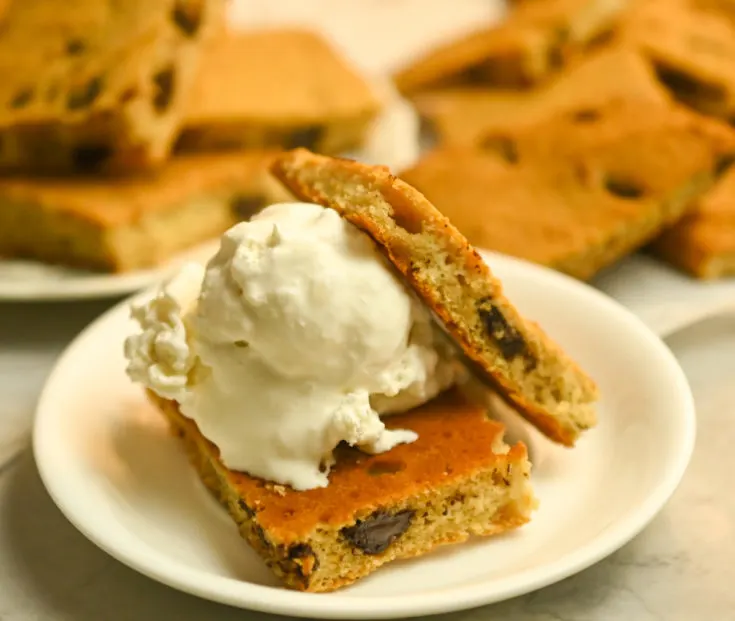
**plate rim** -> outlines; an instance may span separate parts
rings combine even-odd
[[[34,288],[33,284],[24,280],[0,279],[0,302],[73,302],[97,299],[105,299],[144,292],[171,275],[185,262],[193,260],[200,261],[217,251],[219,237],[214,237],[182,250],[160,265],[134,271],[117,273],[95,273],[90,271],[83,275],[64,278],[54,281],[50,278],[44,280],[49,286],[43,289]],[[37,263],[44,267],[55,267],[35,260],[24,261],[30,263]],[[0,266],[4,262],[10,263],[15,260],[0,257]]]
[[[94,299],[104,299],[129,294],[148,286],[160,278],[165,278],[171,268],[162,267],[157,269],[143,270],[122,274],[104,274],[64,278],[44,288],[35,288],[26,281],[15,282],[12,280],[0,281],[0,301],[17,302],[59,302],[66,301],[70,302]]]
[[[554,281],[561,286],[576,288],[625,318],[632,335],[645,340],[666,364],[670,381],[669,389],[674,391],[680,404],[679,433],[681,444],[650,495],[632,512],[616,521],[586,544],[544,565],[527,569],[508,578],[494,579],[495,588],[488,591],[486,579],[418,595],[362,596],[343,596],[338,593],[318,594],[290,591],[282,588],[254,584],[193,569],[171,560],[154,550],[130,551],[118,548],[85,522],[84,512],[70,505],[59,492],[53,470],[44,457],[46,438],[42,431],[45,420],[53,415],[53,395],[56,379],[67,361],[99,327],[133,301],[151,294],[150,288],[116,304],[92,322],[70,342],[57,360],[44,385],[37,403],[33,426],[32,446],[35,461],[43,484],[54,502],[71,524],[100,549],[137,572],[168,586],[204,599],[244,609],[309,618],[334,619],[373,619],[402,618],[459,611],[499,602],[548,586],[592,566],[630,541],[648,525],[664,506],[677,488],[688,466],[694,449],[696,432],[696,414],[694,398],[685,374],[671,350],[636,315],[607,295],[591,286],[549,269],[513,257],[482,250],[483,257],[489,264],[502,262],[514,269],[529,270],[537,276]]]

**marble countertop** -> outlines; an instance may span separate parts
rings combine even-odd
[[[451,621],[493,619],[508,621],[693,621],[727,621],[735,618],[735,544],[735,496],[729,492],[735,457],[730,445],[735,435],[735,381],[735,315],[714,317],[670,336],[668,342],[687,373],[695,395],[698,411],[698,441],[691,465],[675,496],[646,530],[623,549],[584,572],[546,589],[500,604],[440,617]],[[184,595],[133,572],[92,545],[66,521],[42,487],[29,446],[32,415],[38,392],[57,355],[76,333],[111,303],[93,302],[49,305],[0,304],[0,531],[0,620],[5,621],[118,621],[174,618],[184,621],[269,619],[268,615],[232,609]]]

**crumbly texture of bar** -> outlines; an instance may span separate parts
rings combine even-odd
[[[724,10],[713,10],[714,2],[648,0],[633,4],[624,19],[618,37],[627,44],[638,47],[654,64],[661,79],[681,101],[701,112],[730,120],[735,117],[735,74],[732,70],[735,60],[735,4],[728,8],[730,20]],[[719,8],[723,8],[724,3],[719,1]]]
[[[225,0],[69,0],[60,11],[58,4],[41,0],[13,0],[6,9],[0,34],[0,169],[4,171],[85,172],[118,172],[154,168],[167,157],[179,127],[185,103],[196,78],[202,49],[224,28]]]
[[[656,254],[677,267],[698,278],[705,279],[714,279],[729,276],[735,276],[735,169],[730,168],[714,188],[702,197],[691,211],[654,241],[652,248]]]
[[[477,246],[510,254],[554,268],[581,279],[589,279],[600,270],[640,247],[678,219],[716,180],[735,153],[735,136],[731,129],[677,107],[630,101],[572,111],[520,131],[486,136],[484,150],[445,147],[428,154],[415,166],[400,175],[421,191]]]
[[[179,146],[183,149],[195,149],[280,146],[287,148],[302,146],[324,153],[339,153],[359,146],[381,106],[367,81],[319,34],[307,30],[285,29],[270,29],[261,31],[230,33],[207,52],[199,78],[191,97]]]
[[[555,73],[569,61],[611,31],[620,16],[625,4],[624,0],[544,0],[544,2],[529,2],[514,8],[501,24],[480,30],[431,50],[395,74],[393,79],[400,91],[407,94],[448,83],[474,81],[496,86],[523,87],[539,83]]]
[[[298,198],[334,209],[344,218],[368,234],[435,315],[481,377],[492,385],[531,422],[553,440],[571,446],[582,432],[596,424],[595,403],[598,397],[596,385],[537,325],[524,320],[503,293],[501,284],[462,234],[417,190],[391,174],[388,169],[320,156],[299,149],[277,156],[272,168],[275,175]]]
[[[670,100],[670,95],[658,81],[650,64],[638,51],[620,46],[602,48],[579,60],[545,86],[525,91],[479,88],[456,88],[420,93],[413,99],[416,108],[442,145],[475,145],[489,132],[527,126],[549,118],[567,109],[578,107],[595,107],[615,99],[631,99],[663,103]]]
[[[238,221],[249,217],[266,205],[279,200],[287,200],[291,197],[269,174],[267,169],[274,152],[253,152],[182,156],[172,159],[154,174],[119,177],[109,179],[72,177],[56,178],[6,177],[0,180],[0,257],[27,258],[96,270],[120,272],[153,266],[166,260],[179,251],[218,236]]]
[[[529,481],[530,469],[526,448],[521,442],[510,448],[502,442],[503,425],[488,419],[484,410],[452,392],[418,409],[384,419],[389,428],[413,429],[419,436],[416,442],[399,446],[386,453],[371,456],[347,447],[338,447],[327,487],[299,492],[227,469],[219,459],[217,448],[201,435],[195,423],[180,414],[177,404],[150,395],[185,444],[191,460],[204,483],[226,507],[242,535],[287,587],[304,591],[332,591],[356,581],[392,561],[422,555],[441,545],[463,542],[473,536],[491,536],[524,525],[537,504]]]

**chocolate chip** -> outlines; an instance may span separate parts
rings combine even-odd
[[[698,82],[685,73],[666,67],[656,67],[656,73],[659,79],[668,87],[676,92],[683,94],[692,94],[696,93],[700,90],[701,86]]]
[[[10,103],[10,107],[13,109],[19,109],[24,107],[30,103],[33,97],[34,92],[32,88],[26,88],[17,92],[11,100]]]
[[[606,46],[612,42],[616,33],[616,28],[607,27],[593,36],[591,40],[588,41],[587,46],[587,51]]]
[[[727,98],[727,93],[725,88],[718,84],[705,82],[695,79],[688,74],[672,68],[663,66],[657,66],[656,72],[660,80],[677,95],[688,101],[695,99],[699,101],[703,101],[722,103],[726,102]]]
[[[598,111],[593,109],[583,109],[572,112],[571,118],[574,122],[581,123],[586,123],[593,122],[599,119],[600,115]]]
[[[284,552],[283,547],[279,546],[278,554],[283,558],[278,563],[286,575],[291,574],[296,570],[301,578],[300,582],[305,586],[308,586],[309,579],[318,569],[320,564],[319,559],[311,546],[305,543],[298,543],[291,546]]]
[[[644,189],[639,184],[632,180],[615,177],[609,177],[605,179],[605,187],[608,192],[620,198],[634,200],[642,197],[645,193]]]
[[[126,103],[130,101],[136,97],[138,93],[137,89],[134,87],[130,87],[121,92],[117,100],[121,103]]]
[[[324,134],[324,128],[320,126],[307,126],[294,132],[287,138],[285,147],[291,149],[302,147],[308,149],[313,150]]]
[[[536,369],[538,365],[538,360],[534,357],[526,354],[524,369],[526,373],[532,373]]]
[[[288,552],[288,557],[292,559],[299,558],[303,558],[309,556],[314,556],[314,552],[310,545],[303,543],[299,543],[289,547]]]
[[[481,148],[494,152],[503,158],[507,163],[517,163],[519,159],[518,149],[516,144],[511,138],[504,136],[492,136],[483,140],[481,144]]]
[[[178,0],[175,4],[171,16],[172,22],[188,37],[193,37],[197,32],[201,25],[202,19],[200,2],[195,0]]]
[[[164,113],[169,106],[173,97],[175,85],[175,71],[171,66],[156,73],[153,77],[153,81],[156,91],[153,101],[153,106],[158,113]]]
[[[725,155],[727,156],[722,156],[715,161],[714,172],[715,176],[718,177],[725,173],[735,162],[735,155]]]
[[[358,520],[354,526],[346,527],[341,530],[342,535],[353,545],[367,554],[377,554],[384,551],[409,528],[414,512],[413,510],[406,510],[393,514],[388,514],[380,509],[364,520]]]
[[[254,517],[255,515],[255,511],[246,504],[244,500],[240,499],[239,498],[238,503],[238,504],[242,511],[250,518]]]
[[[258,539],[260,544],[267,550],[271,549],[272,546],[265,533],[264,529],[258,524],[254,523],[252,528],[254,533]]]
[[[564,64],[564,56],[563,47],[560,45],[553,45],[548,49],[547,60],[547,64],[549,69],[557,70],[561,68]]]
[[[387,474],[395,474],[405,469],[406,465],[404,462],[396,460],[380,460],[374,462],[369,466],[367,471],[370,476],[379,476]]]
[[[109,159],[113,153],[111,147],[104,145],[84,145],[75,148],[72,153],[72,162],[74,169],[80,172],[95,172],[101,169],[107,159]]]
[[[90,106],[98,97],[102,90],[102,81],[100,77],[94,77],[83,85],[72,90],[69,94],[67,101],[67,108],[70,110],[78,110]]]
[[[66,50],[68,55],[77,55],[82,53],[86,49],[86,45],[83,40],[78,38],[74,38],[67,41]]]
[[[248,220],[262,209],[266,202],[265,197],[258,195],[251,195],[237,194],[230,199],[230,207],[233,214],[238,220]]]
[[[526,348],[526,344],[520,333],[508,323],[506,319],[501,312],[492,302],[491,298],[483,298],[477,302],[477,307],[478,313],[487,333],[497,345],[504,357],[510,360],[523,353]]]
[[[559,69],[564,65],[565,57],[564,49],[568,42],[570,33],[567,27],[559,27],[552,33],[552,40],[549,46],[547,56],[547,64],[549,69]]]
[[[451,87],[454,85],[469,84],[482,84],[487,82],[487,73],[488,69],[486,65],[481,63],[482,64],[471,66],[454,77],[443,81],[442,86]]]

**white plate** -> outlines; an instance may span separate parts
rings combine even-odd
[[[661,337],[666,337],[695,323],[713,316],[735,312],[735,278],[728,278],[712,281],[697,280],[650,256],[642,254],[634,254],[611,266],[596,276],[592,284],[617,300],[631,310]]]
[[[179,254],[165,264],[155,268],[118,274],[107,274],[46,264],[34,261],[17,260],[0,258],[0,300],[11,301],[67,301],[88,299],[109,298],[126,295],[145,288],[170,276],[184,261],[207,261],[218,242],[214,241],[202,244]]]
[[[146,404],[140,388],[127,382],[121,342],[131,328],[127,303],[114,308],[82,333],[60,359],[40,398],[34,432],[34,451],[42,479],[61,510],[90,540],[130,567],[172,587],[219,602],[268,612],[320,618],[380,618],[415,616],[468,608],[512,597],[548,585],[592,565],[631,539],[655,516],[675,489],[691,456],[695,432],[693,400],[682,371],[665,345],[628,311],[592,288],[542,268],[496,255],[488,255],[493,269],[503,278],[509,295],[527,316],[541,322],[599,382],[603,396],[599,423],[573,451],[558,447],[516,422],[509,435],[527,439],[534,467],[532,477],[541,505],[531,524],[512,534],[445,548],[424,557],[387,566],[352,587],[330,594],[305,594],[284,590],[238,535],[234,525],[198,481],[177,440],[168,434],[164,420]]]

